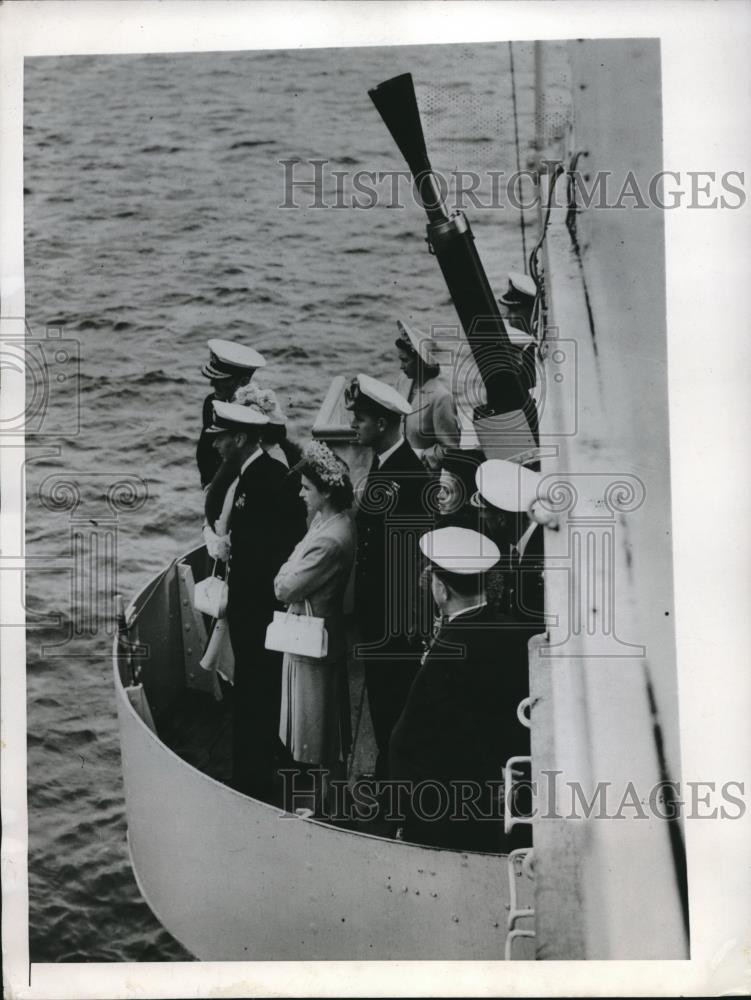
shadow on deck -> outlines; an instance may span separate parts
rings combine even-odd
[[[222,682],[222,699],[218,700],[204,692],[186,689],[166,717],[159,719],[157,725],[159,738],[187,763],[216,780],[231,785],[232,762],[231,755],[232,731],[232,686]],[[347,781],[351,783],[360,776],[372,773],[375,765],[376,749],[364,683],[364,670],[361,662],[349,655],[347,666],[351,720],[352,745],[348,759],[345,763]],[[331,821],[378,835],[393,835],[393,828],[382,821],[373,819],[368,821]],[[284,791],[281,778],[277,776],[273,804],[284,807]]]

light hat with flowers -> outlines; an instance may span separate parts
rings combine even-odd
[[[303,450],[303,458],[301,464],[306,465],[317,475],[321,482],[328,486],[344,486],[349,477],[349,468],[346,462],[340,458],[323,442],[314,440],[306,445]]]
[[[242,405],[252,407],[267,417],[268,423],[273,425],[286,426],[286,417],[280,407],[275,393],[272,389],[251,384],[238,387],[233,397],[233,402]]]

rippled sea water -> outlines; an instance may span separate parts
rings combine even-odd
[[[199,540],[202,502],[193,456],[206,384],[199,374],[210,336],[242,340],[263,351],[269,365],[259,380],[277,389],[295,440],[306,438],[333,374],[363,371],[391,380],[396,374],[393,344],[397,316],[424,328],[456,320],[442,277],[424,242],[425,213],[405,196],[406,207],[284,209],[284,160],[303,160],[299,179],[313,176],[303,161],[326,160],[326,202],[335,202],[330,170],[404,170],[404,163],[368,97],[368,88],[400,72],[412,71],[434,169],[511,172],[516,166],[508,46],[503,44],[138,56],[27,59],[25,75],[25,271],[27,320],[36,337],[59,329],[63,382],[51,377],[42,434],[29,435],[27,451],[28,771],[31,959],[36,962],[174,960],[189,957],[159,924],[140,897],[129,866],[110,653],[112,592],[129,596],[175,556]],[[506,269],[522,267],[518,211],[507,208],[478,209],[466,206],[489,277],[500,295]],[[522,167],[532,138],[534,109],[532,44],[514,45]],[[302,189],[294,197],[305,206],[312,196]]]

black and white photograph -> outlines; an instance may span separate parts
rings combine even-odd
[[[740,123],[741,97],[719,109],[693,105],[702,145],[692,149],[675,102],[700,41],[696,24],[683,52],[661,3],[653,26],[616,1],[596,8],[579,4],[74,4],[24,5],[48,23],[38,46],[22,38],[23,11],[1,11],[23,55],[5,64],[2,176],[3,230],[1,373],[3,680],[3,934],[8,997],[156,995],[540,995],[741,993],[747,986],[748,734],[737,728],[749,683],[738,671],[747,611],[745,410],[736,399],[749,350],[727,338],[745,326],[738,302],[748,284],[747,140],[711,146]],[[736,22],[730,63],[751,31],[748,6],[694,4],[711,57]],[[54,51],[53,25],[69,32]]]

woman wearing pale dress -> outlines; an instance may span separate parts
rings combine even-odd
[[[435,344],[429,339],[397,320],[399,336],[395,342],[397,348],[401,371],[396,388],[412,404],[412,412],[405,417],[404,430],[405,438],[429,470],[436,472],[440,469],[444,455],[448,449],[459,448],[461,432],[455,400],[449,388],[440,377],[440,367],[434,359]]]
[[[321,442],[313,442],[305,450],[297,469],[301,476],[301,493],[311,518],[308,532],[279,571],[275,580],[275,594],[292,613],[324,618],[328,637],[328,654],[322,660],[285,653],[283,669],[280,737],[303,775],[339,773],[347,757],[351,740],[343,602],[355,555],[355,527],[349,513],[353,500],[353,491],[346,464]],[[322,810],[322,784],[319,780],[313,792],[314,810]],[[296,790],[312,791],[303,779]]]

